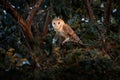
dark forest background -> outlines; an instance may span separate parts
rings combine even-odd
[[[0,0],[0,79],[3,80],[89,80],[120,80],[120,24],[119,26],[120,20],[120,0]],[[58,16],[62,18],[66,23],[70,25],[75,32],[80,38],[84,44],[92,45],[84,49],[81,47],[69,42],[62,47],[57,43],[56,45],[52,44],[52,40],[55,34],[55,32],[52,27],[51,23],[52,19]]]

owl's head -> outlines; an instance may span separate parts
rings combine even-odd
[[[59,28],[65,24],[65,23],[62,19],[58,18],[54,18],[52,21],[52,24],[53,28]]]

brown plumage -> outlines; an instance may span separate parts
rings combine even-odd
[[[71,42],[80,43],[78,44],[83,45],[82,41],[80,39],[73,30],[68,24],[64,24],[66,23],[61,19],[57,18],[54,18],[52,21],[52,25],[54,29],[56,32],[55,39],[54,37],[53,42],[54,44],[55,40],[56,37],[58,37],[58,35],[64,38],[66,39],[62,42],[62,45],[67,42]]]

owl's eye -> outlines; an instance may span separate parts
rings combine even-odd
[[[60,22],[57,23],[60,24]]]

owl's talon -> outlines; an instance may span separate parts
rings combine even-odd
[[[65,44],[61,43],[61,47],[63,47],[63,45]]]
[[[63,48],[64,47],[64,43],[60,43],[60,47]]]
[[[60,49],[64,49],[65,45],[64,47],[65,44],[61,43],[60,45]]]
[[[62,42],[62,46],[66,45],[65,44],[65,42]]]

